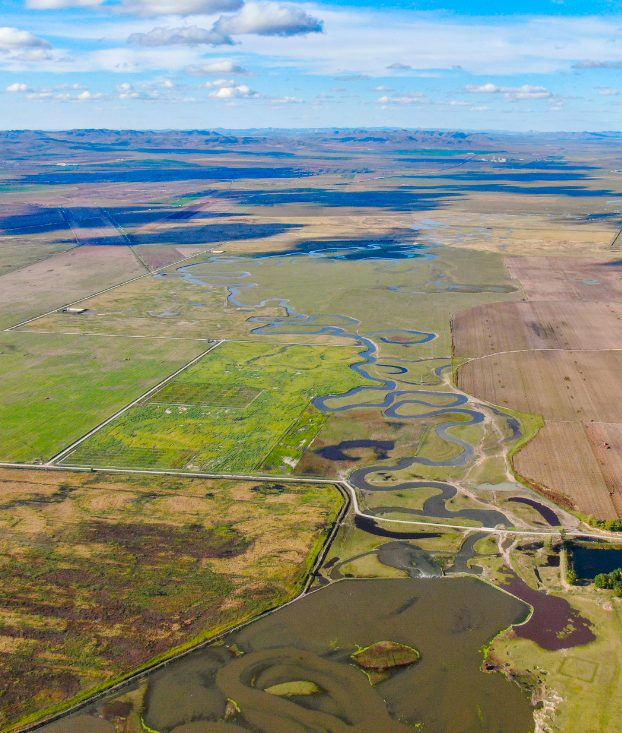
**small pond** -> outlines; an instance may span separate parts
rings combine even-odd
[[[622,568],[622,549],[599,549],[592,547],[586,547],[582,545],[572,545],[572,563],[579,579],[592,580],[600,573],[609,573],[618,568]]]

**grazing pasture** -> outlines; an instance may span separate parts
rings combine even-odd
[[[45,461],[207,349],[209,345],[203,342],[72,336],[59,334],[33,334],[6,332],[0,335],[0,461]]]

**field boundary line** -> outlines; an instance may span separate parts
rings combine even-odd
[[[223,343],[223,341],[218,341],[210,346],[208,349],[157,384],[149,390],[105,420],[69,446],[51,458],[46,464],[52,464],[63,458],[80,444],[141,401],[159,389],[164,385],[172,380],[181,373],[193,365],[205,356]]]
[[[62,335],[83,336],[98,337],[96,336],[107,337],[144,339],[171,340],[187,340],[201,342],[205,342],[211,340],[205,338],[183,337],[154,336],[152,335],[119,334],[107,333],[81,332],[48,331],[34,330],[19,330],[12,328],[15,333],[51,335]],[[219,341],[224,341],[227,339],[213,339]]]
[[[65,466],[49,463],[30,464],[26,463],[0,462],[0,468],[13,468],[27,470],[41,470],[95,473],[122,473],[175,476],[179,477],[211,479],[269,481],[340,485],[344,483],[338,479],[314,478],[298,476],[285,476],[277,474],[270,475],[266,474],[222,473],[212,473],[196,471],[182,471],[171,469],[141,469],[95,466]]]
[[[622,351],[622,347],[612,347],[608,348],[544,348],[522,349],[501,351],[474,357],[458,357],[463,358],[468,362],[505,354],[542,352],[540,351],[551,352],[597,352],[618,351]]]
[[[181,259],[154,270],[148,271],[138,276],[101,290],[55,308],[49,311],[20,322],[3,330],[6,332],[13,330],[63,309],[85,301],[111,291],[115,289],[147,277],[153,276],[161,271],[185,261],[192,259],[206,253],[211,252],[211,249],[206,249],[193,255]],[[85,245],[78,245],[75,249],[79,249],[79,247]],[[222,245],[230,243],[225,241]]]
[[[3,330],[17,333],[51,335],[67,335],[78,336],[130,338],[155,339],[166,340],[186,340],[204,342],[210,340],[206,338],[161,336],[149,335],[123,334],[88,332],[79,332],[47,331],[31,329],[21,330],[16,325]],[[312,347],[357,348],[356,345],[348,344],[334,344],[318,343],[314,344],[305,342],[290,342],[282,341],[276,342],[221,338],[213,340],[232,343],[276,345],[308,346]],[[36,318],[41,318],[50,314],[45,314]],[[57,310],[50,312],[55,313]]]

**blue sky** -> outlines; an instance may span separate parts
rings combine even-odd
[[[519,0],[511,5],[490,0],[384,0],[380,3],[369,0],[305,3],[257,0],[0,0],[0,128],[59,129],[81,127],[137,128],[364,127],[427,127],[535,131],[621,130],[622,111],[622,0]]]

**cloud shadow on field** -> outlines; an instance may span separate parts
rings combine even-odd
[[[403,189],[374,191],[353,191],[304,188],[281,191],[232,191],[232,196],[240,205],[261,206],[296,204],[306,204],[329,208],[337,207],[358,208],[373,208],[396,211],[420,211],[433,210],[447,205],[462,194],[455,192],[422,192],[416,189],[408,190]]]

